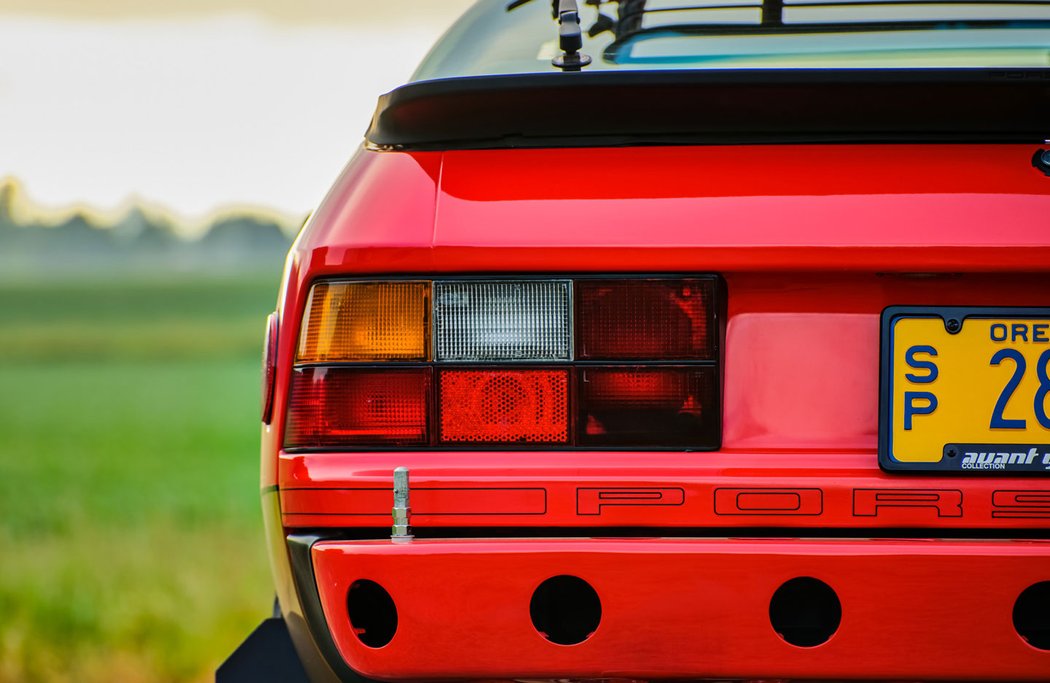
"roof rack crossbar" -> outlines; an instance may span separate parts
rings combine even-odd
[[[993,7],[998,6],[1037,7],[1041,6],[1050,7],[1050,0],[815,0],[803,2],[790,2],[786,3],[782,0],[758,0],[726,3],[694,5],[684,4],[680,6],[647,8],[644,2],[622,2],[621,19],[634,18],[643,16],[679,12],[690,12],[719,11],[738,9],[760,9],[762,16],[761,23],[767,25],[782,25],[784,9],[810,9],[933,6]],[[957,21],[946,17],[944,21]]]
[[[732,2],[647,9],[645,0],[621,0],[620,18],[613,30],[615,38],[605,49],[604,59],[616,63],[620,52],[628,42],[639,38],[681,35],[704,36],[758,36],[779,34],[848,33],[935,30],[944,27],[978,29],[1050,28],[1050,12],[1046,18],[984,19],[954,19],[948,16],[942,19],[829,21],[823,22],[784,22],[784,9],[865,8],[923,6],[1025,6],[1050,7],[1050,0],[815,0],[785,4],[784,0],[763,0],[759,2]],[[755,23],[695,22],[646,27],[641,23],[645,15],[682,11],[714,13],[733,9],[761,9],[761,19]]]
[[[680,35],[703,36],[751,36],[795,34],[846,33],[864,33],[888,31],[914,31],[933,30],[947,26],[977,29],[1018,28],[1021,23],[1027,28],[1050,29],[1050,19],[1044,20],[1006,21],[992,20],[887,22],[883,21],[809,24],[788,24],[776,26],[728,24],[692,24],[677,26],[664,26],[648,29],[640,29],[624,35],[618,35],[616,40],[607,47],[604,55],[606,59],[615,63],[618,51],[629,41],[641,37],[654,37]]]
[[[648,0],[583,0],[587,4],[599,9],[599,21],[587,31],[591,37],[608,30],[613,33],[614,39],[605,49],[603,57],[609,62],[617,63],[619,53],[628,42],[639,38],[681,35],[702,36],[760,36],[780,34],[848,33],[934,30],[947,27],[973,29],[1050,28],[1050,13],[1044,18],[952,18],[887,20],[785,21],[785,10],[898,8],[905,7],[1050,7],[1050,0],[727,0],[677,6],[648,7]],[[644,16],[680,12],[717,14],[728,10],[758,10],[760,16],[752,23],[708,21],[671,24],[649,27],[643,25]],[[577,8],[576,1],[551,0],[554,17],[558,19],[564,33],[567,27],[574,28],[567,18],[579,19],[578,11],[565,11]],[[600,13],[602,6],[616,3],[619,7],[616,21]],[[578,70],[579,64],[571,57],[578,52],[566,49],[565,54],[569,56],[569,69],[555,62],[562,70]],[[507,5],[508,12],[532,0],[511,0]]]

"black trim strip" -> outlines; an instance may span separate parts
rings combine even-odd
[[[341,680],[353,683],[374,683],[371,679],[365,678],[350,668],[337,649],[326,621],[320,599],[311,557],[312,546],[320,540],[330,540],[330,535],[300,533],[286,536],[293,578],[303,611],[303,615],[317,647],[328,664]]]
[[[535,539],[552,538],[607,539],[611,538],[742,539],[785,540],[800,539],[863,540],[867,539],[940,540],[1050,540],[1050,530],[1043,528],[918,528],[914,527],[858,528],[741,527],[737,528],[713,527],[670,528],[665,527],[412,527],[415,539]],[[317,541],[323,540],[344,541],[373,540],[390,540],[390,526],[379,528],[364,528],[342,529],[321,528],[300,532]]]
[[[1050,137],[1050,68],[1012,69],[817,69],[630,71],[595,71],[466,77],[409,83],[381,97],[365,139],[373,148],[432,150],[531,147],[574,147],[658,144],[718,144],[896,142],[1041,143]]]

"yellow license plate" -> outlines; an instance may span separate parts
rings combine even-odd
[[[890,307],[882,315],[882,338],[879,461],[884,469],[902,471],[951,471],[991,475],[1030,473],[1050,474],[1050,309]]]

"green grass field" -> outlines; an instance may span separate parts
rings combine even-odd
[[[271,609],[272,591],[263,545],[258,494],[259,355],[265,316],[274,307],[277,271],[271,275],[224,279],[195,276],[119,277],[87,283],[0,283],[0,681],[210,681],[216,666]]]

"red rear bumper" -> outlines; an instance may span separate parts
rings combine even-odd
[[[729,539],[488,539],[475,540],[418,540],[404,545],[383,541],[323,541],[313,546],[312,557],[323,612],[339,652],[353,670],[372,678],[793,678],[945,680],[1047,680],[1050,675],[1050,652],[1031,647],[1015,630],[1012,614],[1018,597],[1030,585],[1050,579],[1050,541],[1017,541]],[[770,600],[779,586],[796,577],[815,577],[832,587],[841,603],[841,623],[831,639],[810,649],[787,644],[771,626]],[[542,581],[557,575],[579,576],[594,588],[601,600],[601,623],[590,638],[573,647],[551,643],[536,630],[530,616],[530,599]],[[351,584],[360,578],[377,582],[391,595],[397,610],[397,628],[392,640],[382,648],[367,648],[355,634],[348,615],[347,596]]]

